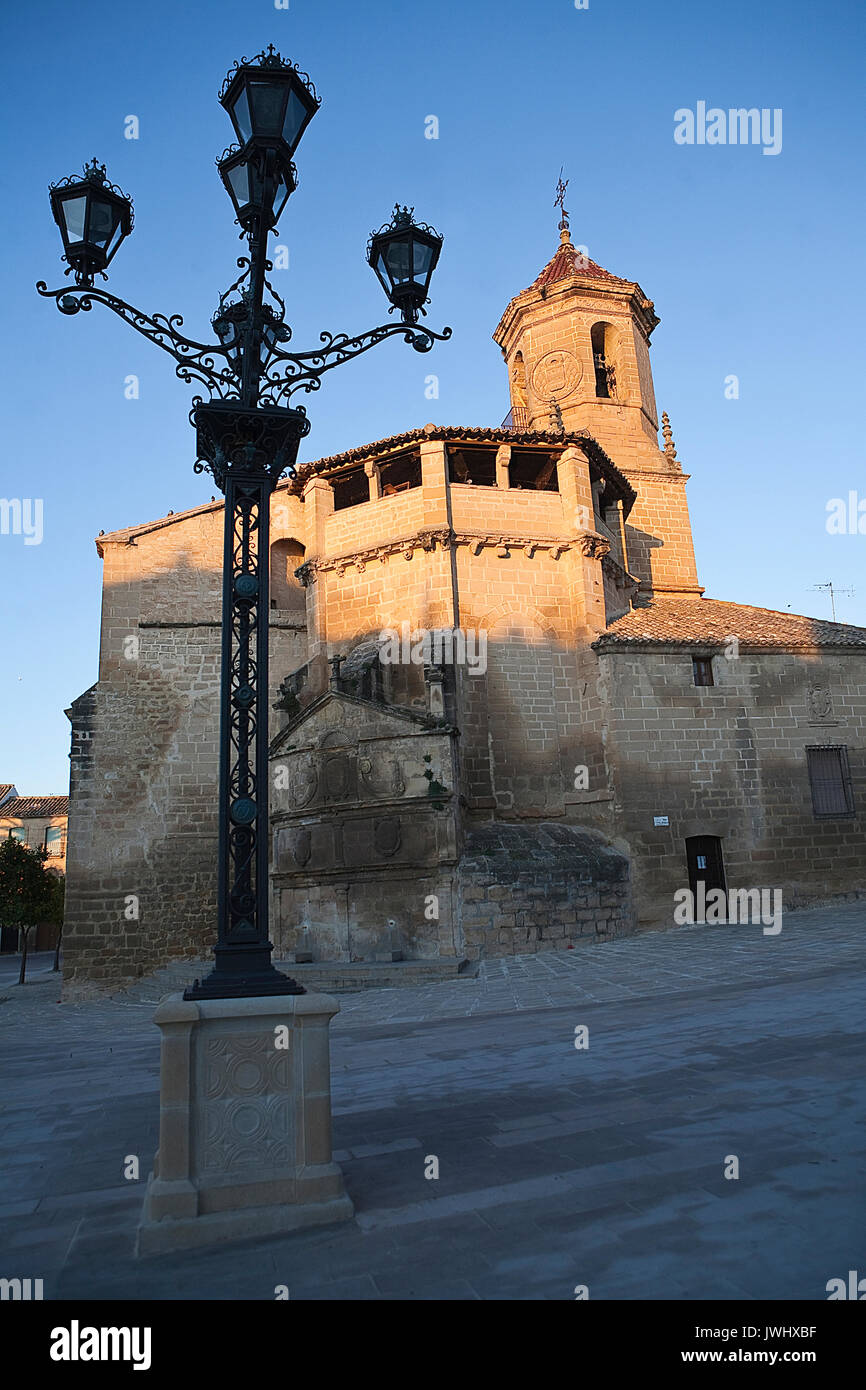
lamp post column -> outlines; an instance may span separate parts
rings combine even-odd
[[[305,993],[304,988],[272,966],[268,916],[269,844],[268,725],[269,522],[271,493],[282,470],[278,465],[276,440],[265,437],[258,450],[251,441],[243,445],[244,430],[234,425],[234,457],[225,459],[220,483],[225,494],[222,605],[220,723],[218,880],[218,928],[214,970],[184,993],[186,1000]],[[262,362],[263,320],[262,308],[267,264],[267,222],[259,215],[249,229],[251,283],[242,340],[240,408],[223,414],[264,419],[274,413],[258,407]]]

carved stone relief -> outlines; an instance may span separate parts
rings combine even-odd
[[[532,375],[533,391],[538,399],[548,401],[553,398],[559,401],[573,394],[579,385],[582,375],[582,363],[571,353],[564,350],[557,350],[544,355],[535,366]]]
[[[821,684],[812,684],[807,689],[807,700],[808,718],[810,723],[835,723],[832,697],[829,686]]]
[[[204,1172],[251,1170],[260,1171],[262,1163],[287,1166],[293,1163],[293,1139],[290,1096],[290,1049],[278,1050],[273,1046],[273,1037],[230,1035],[205,1040],[201,1062],[202,1120],[197,1139],[200,1167]]]
[[[296,809],[300,809],[310,804],[318,789],[318,769],[309,755],[301,755],[294,761],[294,774],[290,780],[290,793],[292,804]]]
[[[401,826],[398,817],[389,817],[376,821],[374,828],[374,846],[377,852],[381,857],[388,858],[395,854],[400,847],[402,840]]]
[[[398,759],[389,760],[378,766],[371,757],[361,757],[358,764],[360,789],[362,793],[373,798],[381,798],[401,796],[405,790],[405,783]]]

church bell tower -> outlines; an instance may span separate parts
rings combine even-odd
[[[586,248],[572,244],[567,213],[563,207],[556,252],[530,286],[510,301],[493,335],[503,353],[508,372],[514,430],[522,432],[557,430],[586,432],[598,441],[638,494],[626,527],[630,571],[640,579],[642,600],[658,594],[700,596],[685,489],[686,480],[664,416],[665,448],[658,447],[659,426],[649,354],[651,334],[659,322],[654,306],[637,283],[611,274],[587,256]],[[560,206],[566,187],[560,182]]]

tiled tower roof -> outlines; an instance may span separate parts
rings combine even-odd
[[[580,275],[615,282],[619,281],[620,277],[615,276],[586,256],[571,243],[569,230],[564,227],[560,234],[560,244],[555,254],[545,266],[528,289],[534,290],[574,275]]]

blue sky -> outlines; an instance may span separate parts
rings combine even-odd
[[[18,2],[3,15],[7,153],[2,259],[4,432],[0,496],[44,499],[43,543],[0,534],[4,658],[0,670],[0,776],[27,794],[59,793],[68,787],[68,724],[62,709],[96,678],[101,570],[92,537],[209,500],[213,481],[194,475],[188,387],[175,380],[171,360],[102,309],[67,320],[34,293],[36,279],[60,285],[59,238],[50,214],[46,187],[96,154],[136,204],[136,229],[113,263],[110,288],[146,311],[181,312],[192,336],[201,338],[242,247],[213,163],[233,134],[215,95],[231,62],[272,42],[311,74],[324,101],[297,151],[300,184],[280,224],[291,265],[277,275],[298,346],[314,345],[320,329],[358,331],[383,320],[383,298],[363,255],[367,237],[400,198],[446,235],[429,322],[454,326],[454,340],[422,358],[395,341],[332,373],[319,393],[305,399],[313,427],[301,458],[316,457],[425,423],[498,424],[508,408],[506,375],[491,334],[508,299],[531,281],[556,248],[555,182],[564,164],[573,237],[604,267],[640,282],[661,316],[652,351],[658,408],[668,410],[685,469],[701,579],[710,596],[829,617],[829,600],[810,586],[829,580],[857,594],[837,600],[838,619],[866,625],[866,535],[828,535],[825,524],[828,499],[866,490],[862,442],[863,8],[852,0],[828,6],[801,1],[593,0],[581,11],[569,0],[469,0],[431,5],[392,0],[292,0],[285,11],[269,0],[150,0],[143,6],[96,0]],[[767,157],[758,146],[676,145],[674,111],[706,106],[783,109],[783,150]],[[424,399],[424,378],[439,375],[439,401]],[[439,117],[439,140],[424,139],[425,117]],[[140,139],[123,138],[128,115],[139,117]],[[125,378],[139,376],[139,400],[125,399]],[[739,377],[739,400],[724,398],[728,375]]]

